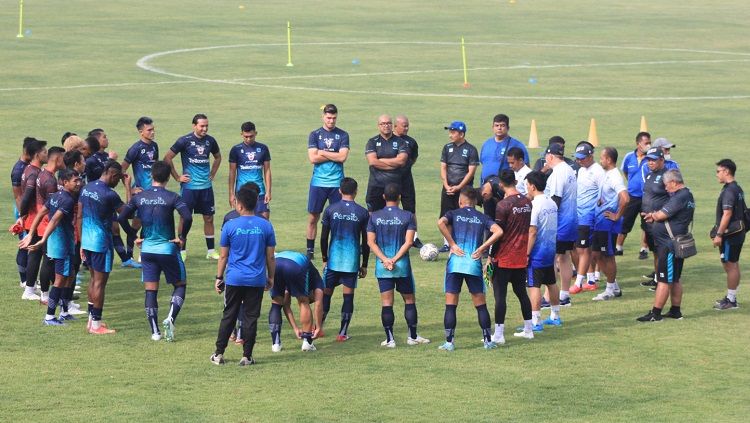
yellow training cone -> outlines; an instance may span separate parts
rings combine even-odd
[[[641,116],[640,128],[640,132],[648,132],[648,128],[645,116]]]
[[[599,143],[596,126],[596,122],[594,118],[591,119],[591,120],[589,132],[587,140],[595,147],[599,145]]]
[[[539,148],[539,143],[538,136],[535,119],[532,119],[528,145],[529,148]]]

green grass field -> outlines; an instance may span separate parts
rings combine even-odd
[[[651,307],[652,293],[638,285],[649,264],[637,260],[634,238],[619,263],[623,298],[604,304],[590,302],[592,294],[579,294],[562,314],[565,326],[547,330],[530,343],[515,339],[509,333],[522,321],[516,299],[510,294],[505,347],[489,352],[482,349],[475,314],[468,298],[461,299],[455,353],[437,351],[442,336],[444,255],[436,264],[414,260],[421,334],[433,340],[432,345],[408,348],[401,302],[395,303],[398,349],[383,351],[376,283],[371,275],[359,283],[349,343],[334,343],[341,292],[334,299],[326,338],[317,341],[318,353],[303,355],[285,323],[283,353],[271,354],[264,303],[253,369],[236,367],[242,351],[234,345],[227,350],[228,365],[221,369],[209,363],[223,304],[212,288],[215,263],[204,260],[199,224],[191,232],[187,301],[177,323],[177,343],[150,341],[138,272],[116,268],[108,287],[104,319],[119,332],[107,338],[88,336],[81,321],[62,328],[42,327],[43,307],[20,300],[13,238],[7,233],[0,248],[0,309],[4,311],[0,332],[0,421],[88,420],[249,421],[428,421],[745,421],[748,411],[750,343],[746,287],[740,289],[741,310],[722,313],[712,310],[713,301],[725,293],[724,273],[706,235],[712,223],[719,186],[714,177],[714,162],[728,156],[739,164],[738,181],[747,188],[750,88],[749,9],[746,2],[662,1],[443,1],[317,2],[283,1],[25,1],[25,38],[17,39],[17,2],[7,0],[0,11],[1,112],[4,148],[0,149],[0,171],[7,176],[27,134],[58,144],[62,132],[104,127],[120,157],[137,138],[134,123],[140,115],[154,117],[162,155],[177,137],[189,132],[192,115],[205,112],[226,159],[244,120],[256,122],[260,140],[271,147],[274,179],[272,213],[279,249],[303,249],[307,187],[311,171],[305,148],[308,132],[320,126],[320,105],[333,102],[339,106],[339,126],[350,132],[352,149],[345,171],[366,186],[365,141],[375,133],[378,114],[408,114],[422,154],[414,169],[417,185],[419,232],[424,241],[438,242],[439,153],[447,138],[443,126],[456,118],[468,123],[467,138],[478,147],[491,133],[491,116],[502,112],[511,116],[511,135],[527,141],[531,119],[536,119],[541,142],[558,133],[573,143],[587,136],[590,118],[596,118],[600,143],[617,147],[622,157],[631,148],[643,114],[654,137],[665,136],[679,146],[673,151],[697,200],[695,231],[701,253],[685,264],[684,320],[640,325],[634,319]],[[228,211],[225,161],[215,184],[218,214]],[[12,224],[10,184],[4,176],[0,227]],[[465,39],[471,87],[464,90],[459,40]],[[286,67],[286,20],[293,22],[293,67]],[[163,316],[167,312],[169,288],[159,294]]]

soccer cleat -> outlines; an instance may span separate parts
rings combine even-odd
[[[584,289],[580,286],[576,284],[574,284],[574,285],[570,287],[569,292],[570,294],[574,295],[579,293],[583,291]]]
[[[532,332],[542,332],[543,330],[543,325],[542,323],[538,323],[540,324],[532,325]],[[524,331],[524,329],[520,327],[520,331]]]
[[[214,250],[215,251],[209,252],[207,252],[206,257],[206,259],[209,259],[218,260],[220,256],[218,252]]]
[[[40,296],[32,292],[33,293],[29,293],[29,292],[25,290],[21,298],[23,300],[35,301],[39,301],[40,300]]]
[[[395,348],[396,346],[395,340],[393,338],[391,341],[387,341],[387,340],[382,341],[380,345],[384,347],[391,348]]]
[[[422,241],[417,238],[415,238],[412,246],[413,248],[420,249],[422,248],[424,244],[423,245]]]
[[[450,251],[450,247],[446,244],[445,244],[441,247],[440,247],[438,251],[442,253],[445,253]]]
[[[305,339],[302,344],[301,350],[304,352],[307,352],[316,351],[317,349],[314,344],[310,343],[308,343]]]
[[[70,314],[64,315],[61,314],[59,318],[59,320],[64,321],[74,321],[79,320]]]
[[[337,335],[336,340],[336,342],[345,342],[350,339],[350,336],[348,335]]]
[[[612,292],[605,290],[605,291],[599,294],[592,298],[593,301],[606,301],[614,299],[614,298],[622,296],[622,292],[618,291]]]
[[[587,283],[583,285],[582,289],[584,290],[582,291],[597,291],[599,288],[598,284],[594,281],[588,281]]]
[[[642,250],[639,252],[638,259],[640,260],[644,260],[648,259],[649,255],[647,250]]]
[[[519,337],[527,339],[534,339],[534,335],[533,331],[531,332],[522,331],[518,332],[515,332],[514,335],[515,337]]]
[[[185,250],[181,250],[180,253],[181,258],[183,262],[186,262],[187,256],[187,251]]]
[[[49,297],[49,296],[48,292],[41,292],[39,303],[43,305],[48,305]]]
[[[124,268],[129,268],[138,269],[142,268],[142,265],[131,258],[124,262],[122,262],[121,267]]]
[[[716,301],[713,308],[717,310],[727,310],[738,309],[739,307],[737,301],[731,301],[726,297],[723,298],[723,299]]]
[[[498,346],[495,342],[491,341],[483,341],[483,346],[485,350],[495,349],[499,347]]]
[[[655,280],[651,279],[651,280],[641,282],[640,285],[646,287],[654,287],[658,284],[657,283]]]
[[[541,303],[541,309],[549,309],[550,307],[550,303],[544,298],[542,298]]]
[[[43,320],[43,324],[46,326],[64,326],[65,324],[64,322],[56,318],[54,318],[47,320],[48,319]]]
[[[78,308],[74,308],[69,306],[68,313],[72,315],[82,315],[86,314],[86,312],[81,310]]]
[[[663,318],[661,314],[655,314],[653,311],[649,311],[648,313],[642,316],[637,318],[636,320],[640,322],[657,322],[662,320]]]
[[[655,280],[655,272],[651,272],[651,273],[646,275],[642,275],[643,278],[646,279],[651,280]]]
[[[255,364],[255,360],[251,357],[247,358],[248,357],[241,357],[243,358],[239,361],[238,365],[242,367],[247,366],[253,365]]]
[[[683,318],[681,311],[677,311],[673,310],[670,309],[667,313],[663,314],[662,315],[663,318],[669,318],[677,320],[682,320]]]
[[[113,329],[110,329],[105,326],[101,325],[98,329],[94,329],[92,325],[88,330],[89,333],[95,335],[104,335],[113,334],[117,332]]]
[[[407,337],[407,344],[410,345],[429,344],[431,340],[422,337],[418,335],[416,338]]]
[[[174,340],[174,324],[171,318],[167,318],[162,321],[162,326],[164,333],[165,340],[168,342],[173,342]]]
[[[619,249],[615,249],[614,255],[617,256],[623,256],[624,252],[623,250]]]
[[[561,299],[559,305],[562,307],[569,307],[572,305],[570,296],[569,298]]]
[[[223,354],[217,354],[215,353],[210,356],[210,362],[211,362],[216,365],[224,365],[225,363],[223,356]]]
[[[493,342],[498,345],[504,345],[505,343],[505,339],[503,335],[497,336],[494,333],[493,336],[491,338],[492,342]]]
[[[282,351],[282,344],[278,343],[280,344],[272,344],[272,352],[277,353]]]
[[[454,351],[455,349],[455,347],[453,343],[451,342],[446,342],[437,348],[440,350],[445,351]]]
[[[157,333],[155,333],[151,335],[151,340],[154,341],[159,341],[161,338],[161,334]]]
[[[562,326],[563,322],[561,318],[559,317],[555,319],[552,319],[551,317],[546,319],[542,322],[543,325],[552,326]]]

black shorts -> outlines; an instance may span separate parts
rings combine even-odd
[[[683,267],[684,259],[675,257],[673,252],[669,248],[659,247],[657,254],[658,254],[657,275],[657,281],[670,284],[673,283],[679,283]]]
[[[575,242],[573,241],[556,241],[556,254],[564,254],[574,249]]]
[[[510,282],[512,284],[525,283],[527,279],[527,268],[518,268],[512,269],[508,268],[504,268],[493,266],[493,277],[492,279],[493,287],[497,284],[506,284]]]
[[[620,232],[622,234],[627,234],[631,232],[635,224],[636,218],[640,218],[641,207],[642,203],[642,197],[630,197],[630,200],[627,205],[624,211],[623,218],[622,228]]]
[[[578,238],[575,244],[576,248],[589,248],[592,244],[592,233],[591,226],[585,225],[577,225]]]
[[[740,255],[745,238],[745,233],[740,233],[732,236],[724,237],[722,240],[720,255],[721,262],[724,263],[730,262],[731,263],[736,263],[739,261]]]
[[[386,203],[383,197],[384,193],[384,187],[376,186],[369,186],[368,184],[366,195],[366,204],[368,211],[372,212],[380,210],[384,208]]]
[[[556,285],[556,277],[555,273],[554,266],[543,267],[535,268],[533,266],[529,266],[527,274],[527,287],[539,288],[543,285]]]
[[[409,211],[415,214],[416,212],[416,196],[414,183],[413,178],[411,174],[405,176],[402,186],[401,202],[403,210]]]
[[[657,250],[654,238],[652,236],[648,226],[647,225],[645,232],[645,240],[649,250],[650,251],[655,253]]]
[[[618,233],[607,231],[594,231],[593,235],[592,246],[592,250],[601,254],[601,255],[609,257],[614,255],[615,251],[615,246]]]
[[[448,195],[443,186],[441,191],[440,214],[439,218],[444,216],[447,211],[457,209],[459,208],[459,193],[455,193],[454,195]]]

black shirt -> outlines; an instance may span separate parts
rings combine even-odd
[[[479,157],[477,149],[467,141],[457,146],[453,142],[446,144],[443,148],[441,156],[441,162],[447,164],[447,181],[450,186],[458,185],[463,179],[467,175],[469,166],[477,166],[479,163]],[[473,177],[469,182],[468,186],[473,186]]]
[[[716,213],[716,226],[719,226],[724,210],[732,210],[730,222],[734,222],[743,218],[744,193],[740,186],[734,181],[724,185],[717,202]]]
[[[368,140],[365,149],[365,154],[367,155],[374,152],[379,159],[386,158],[395,158],[401,153],[408,153],[405,141],[394,135],[387,140],[380,135],[378,135]],[[388,184],[393,183],[401,185],[405,167],[402,167],[397,169],[387,170],[378,169],[373,166],[369,166],[370,174],[368,185],[371,186],[384,187]]]
[[[668,248],[671,252],[672,248],[671,239],[666,228],[665,222],[669,223],[673,236],[683,235],[689,233],[695,210],[695,204],[694,197],[688,188],[682,188],[671,195],[668,201],[662,207],[660,211],[666,214],[668,217],[667,221],[655,222],[653,225],[652,233],[657,246]]]
[[[576,161],[571,159],[567,157],[563,157],[563,159],[574,171],[577,175],[578,170],[580,169],[580,165]],[[532,170],[537,171],[541,171],[545,164],[545,157],[543,156],[536,161]],[[550,168],[543,172],[547,177],[552,173],[552,169]]]
[[[667,171],[666,167],[662,169],[650,172],[645,179],[643,190],[642,204],[641,211],[648,213],[656,211],[662,208],[666,204],[670,197],[668,192],[666,190],[663,180],[663,174]]]

